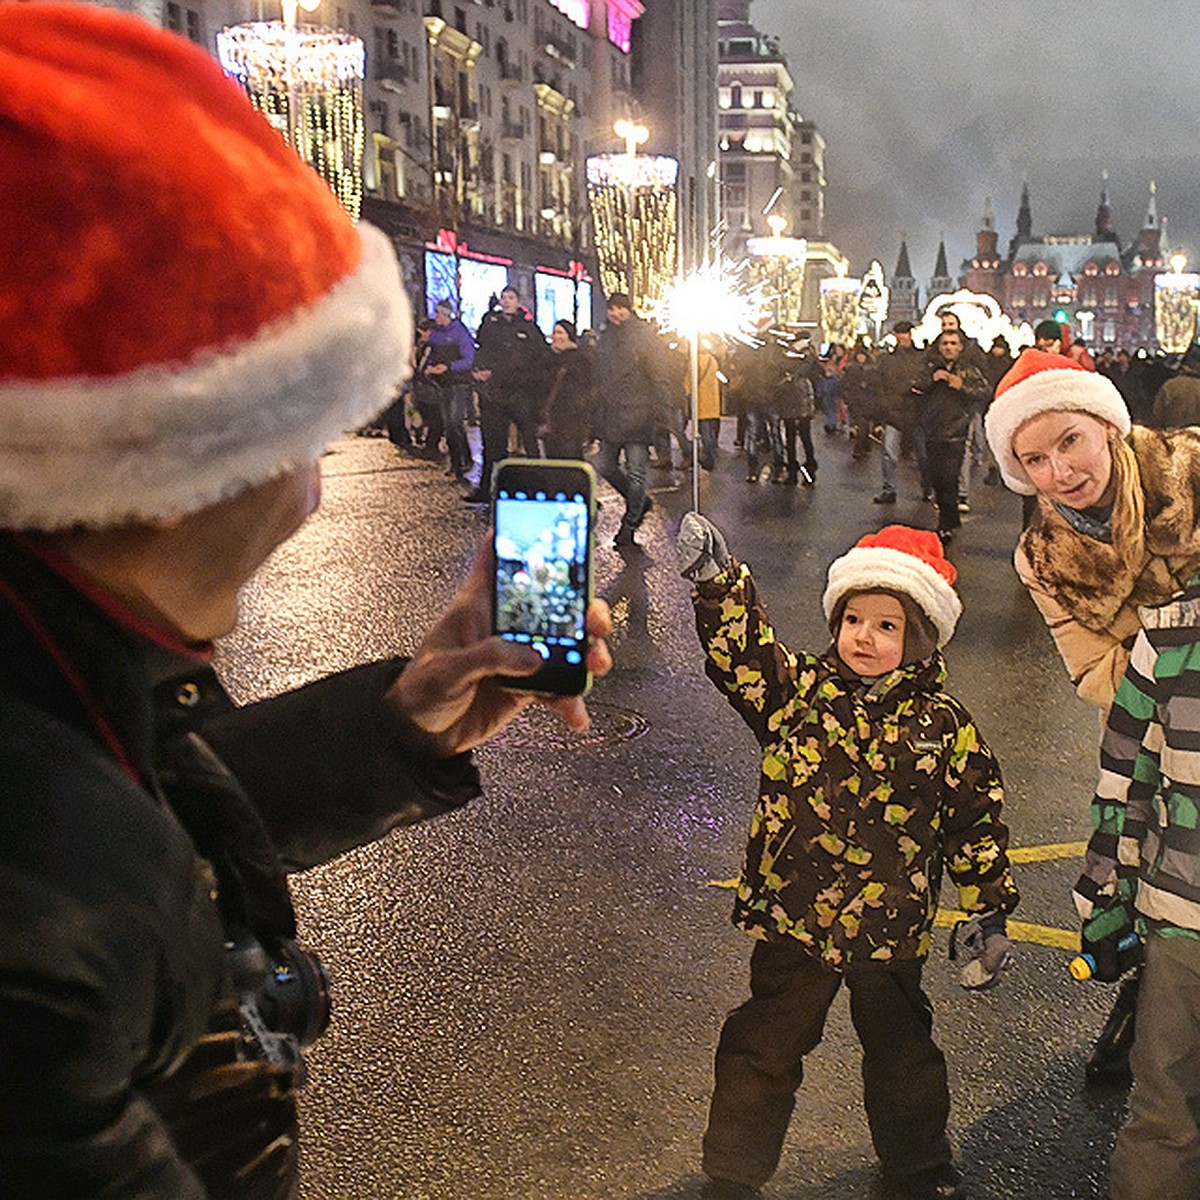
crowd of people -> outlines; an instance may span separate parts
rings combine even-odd
[[[687,348],[636,313],[627,294],[613,293],[602,330],[578,334],[571,320],[556,321],[548,344],[514,286],[503,289],[474,334],[455,315],[451,299],[438,299],[433,318],[419,321],[410,387],[371,431],[385,432],[408,452],[447,463],[447,475],[467,484],[466,503],[488,503],[491,468],[508,452],[571,458],[589,457],[628,503],[616,545],[627,548],[649,507],[649,472],[690,469],[691,372]],[[984,418],[998,383],[1016,360],[1008,342],[999,336],[984,348],[964,331],[958,314],[949,307],[940,314],[941,333],[924,347],[916,344],[912,322],[896,321],[886,346],[873,346],[865,336],[848,346],[833,343],[818,350],[807,333],[776,328],[766,319],[753,335],[734,340],[705,339],[698,353],[698,458],[703,471],[719,469],[721,417],[734,418],[732,450],[743,458],[746,482],[816,486],[818,459],[812,424],[820,417],[829,451],[847,441],[852,460],[867,460],[878,451],[879,487],[874,504],[896,504],[900,462],[915,466],[922,500],[932,505],[931,520],[944,546],[950,546],[970,508],[974,485],[999,485],[1001,475],[984,436]],[[1106,347],[1095,356],[1063,326],[1047,319],[1036,327],[1033,348],[1062,354],[1112,381],[1136,424],[1164,429],[1200,421],[1200,349],[1193,347],[1179,359]],[[482,463],[473,461],[467,424],[479,426]]]

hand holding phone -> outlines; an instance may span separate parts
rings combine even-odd
[[[529,677],[499,677],[498,683],[511,690],[561,696],[584,695],[590,687],[586,617],[592,589],[591,557],[594,522],[595,475],[586,462],[570,460],[509,459],[498,464],[493,481],[494,508],[493,541],[495,560],[493,595],[493,632],[508,640],[529,646],[542,656],[546,666]]]

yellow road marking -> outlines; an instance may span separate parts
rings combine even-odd
[[[1068,858],[1083,858],[1086,851],[1087,842],[1069,842],[1046,844],[1036,846],[1009,848],[1008,856],[1011,863],[1029,863]]]
[[[1080,936],[1078,932],[1010,919],[1007,923],[1008,936],[1015,942],[1025,942],[1078,952],[1080,948]],[[960,910],[939,909],[934,918],[934,924],[940,927],[949,928],[967,917],[966,913]]]

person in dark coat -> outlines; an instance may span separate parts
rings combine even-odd
[[[973,414],[984,409],[992,391],[980,369],[961,362],[964,345],[963,336],[959,331],[944,331],[937,340],[938,359],[936,364],[929,363],[913,389],[918,395],[917,422],[924,437],[930,475],[937,506],[937,532],[947,546],[961,525],[959,509],[959,479]]]
[[[582,459],[587,445],[591,440],[591,415],[593,403],[593,352],[579,348],[574,323],[564,319],[556,322],[552,329],[551,345],[554,355],[550,367],[547,391],[540,415],[540,430],[547,456],[551,458]]]
[[[478,389],[483,460],[478,485],[464,499],[468,504],[487,503],[491,497],[492,472],[495,464],[507,456],[511,427],[516,426],[524,453],[535,458],[540,454],[537,431],[538,401],[537,390],[545,367],[548,350],[544,337],[528,311],[522,307],[517,289],[510,284],[501,291],[499,306],[485,314],[476,336],[478,347],[472,373]]]
[[[1170,429],[1200,425],[1200,343],[1193,342],[1183,356],[1178,374],[1164,383],[1160,388],[1153,403],[1148,424],[1153,428]]]
[[[914,344],[912,323],[902,319],[892,328],[896,343],[891,350],[880,358],[877,367],[876,414],[883,427],[881,447],[882,490],[873,498],[875,503],[885,505],[897,503],[897,470],[904,438],[912,433],[915,416],[914,384],[921,373],[925,355]],[[926,481],[922,478],[923,490]]]
[[[634,531],[640,526],[650,506],[646,485],[650,446],[654,439],[658,412],[669,402],[677,387],[664,346],[645,322],[634,313],[629,295],[615,291],[607,301],[607,322],[596,347],[595,374],[599,448],[595,468],[625,499],[625,510],[614,543],[618,548],[635,546]]]
[[[869,347],[860,340],[853,348],[840,380],[840,393],[849,414],[852,434],[852,459],[859,460],[868,455],[875,418],[877,383],[875,365]]]
[[[526,675],[542,664],[531,648],[491,636],[487,555],[412,658],[368,663],[250,705],[233,705],[213,670],[213,641],[234,628],[242,585],[320,502],[319,458],[327,441],[375,416],[410,369],[411,316],[391,240],[364,222],[355,226],[323,180],[301,160],[202,48],[133,16],[98,6],[0,4],[0,312],[0,427],[22,433],[0,444],[0,953],[0,1196],[161,1200],[291,1200],[298,1192],[297,1109],[304,1050],[329,1020],[327,981],[301,948],[286,876],[403,826],[461,808],[481,791],[471,753],[531,701],[496,687],[494,675]],[[576,729],[587,723],[578,697],[557,708]],[[294,1022],[275,1003],[281,989],[293,990]],[[602,607],[591,610],[594,635],[609,628]],[[603,672],[608,652],[598,643],[588,657]],[[79,250],[103,245],[103,262]]]

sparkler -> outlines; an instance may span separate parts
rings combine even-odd
[[[692,509],[699,512],[699,439],[698,435],[699,341],[702,335],[754,343],[753,335],[765,310],[765,302],[762,284],[748,284],[744,277],[744,263],[735,267],[719,260],[678,278],[669,286],[663,299],[651,312],[662,329],[674,332],[687,340],[689,348],[691,382]]]

